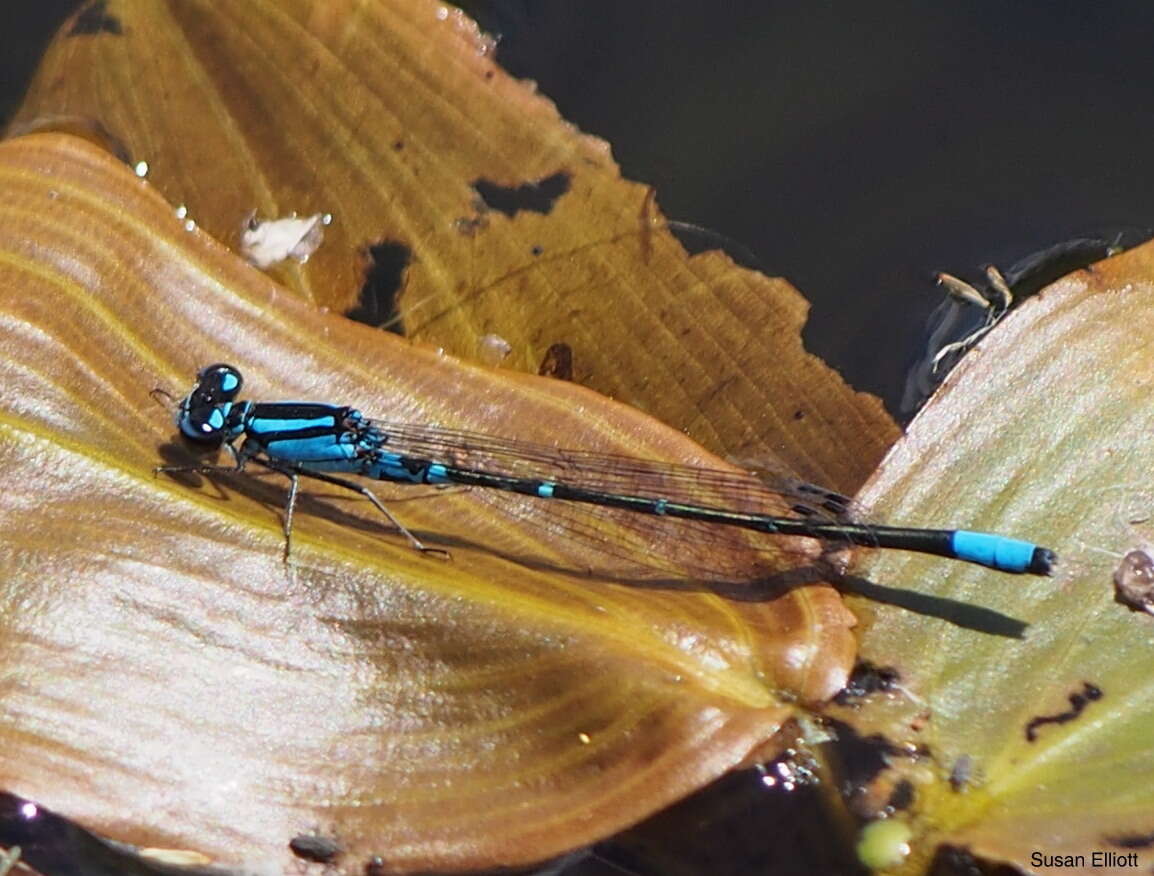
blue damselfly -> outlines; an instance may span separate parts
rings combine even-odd
[[[341,474],[397,483],[482,488],[556,502],[560,501],[716,527],[732,527],[773,535],[799,536],[870,547],[907,550],[958,559],[1010,573],[1050,574],[1056,558],[1051,550],[1026,542],[981,532],[872,525],[851,519],[849,500],[833,491],[800,482],[769,483],[752,473],[720,471],[540,445],[464,431],[369,420],[356,408],[319,402],[258,402],[237,400],[244,380],[233,365],[214,364],[201,370],[191,391],[181,402],[175,418],[182,434],[193,443],[229,448],[237,471],[251,461],[288,476],[291,484],[285,514],[286,556],[290,544],[293,515],[302,475],[363,494],[417,549],[428,550],[365,485],[337,476]],[[783,496],[798,518],[749,509],[780,504]],[[165,466],[161,471],[211,471],[214,466]]]

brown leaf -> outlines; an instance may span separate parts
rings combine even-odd
[[[770,738],[792,711],[777,691],[812,702],[840,687],[853,650],[849,616],[824,584],[729,600],[685,574],[661,587],[645,580],[590,578],[582,570],[613,558],[586,551],[520,495],[499,506],[483,491],[379,490],[397,515],[431,544],[452,550],[451,563],[413,552],[360,498],[308,484],[297,514],[291,565],[281,562],[284,478],[253,473],[204,479],[153,475],[155,464],[188,458],[173,442],[171,417],[149,394],[158,385],[177,395],[208,361],[230,361],[244,369],[252,398],[347,401],[387,420],[429,423],[720,468],[727,467],[676,432],[622,405],[563,381],[487,370],[314,309],[184,222],[152,188],[92,145],[64,135],[36,135],[0,143],[0,605],[3,662],[0,785],[125,843],[208,854],[223,866],[290,867],[289,839],[309,832],[338,839],[349,871],[379,853],[393,872],[526,863],[591,841],[640,818],[724,772]],[[809,542],[783,540],[772,553],[733,541],[728,564],[787,568],[813,557]],[[685,560],[706,560],[693,544],[652,544],[667,572]],[[634,533],[612,518],[598,527],[604,538]]]
[[[460,12],[427,0],[251,0],[247,2],[108,0],[99,11],[116,26],[78,30],[67,23],[47,55],[13,128],[58,127],[66,120],[90,120],[135,159],[148,161],[152,183],[219,239],[234,246],[247,217],[332,214],[324,242],[306,264],[286,263],[275,274],[304,298],[345,313],[356,306],[373,251],[402,275],[398,304],[406,332],[458,355],[477,358],[494,335],[512,350],[504,365],[536,374],[552,345],[565,343],[572,352],[574,379],[684,429],[692,438],[744,464],[786,465],[805,478],[853,493],[899,432],[875,398],[857,393],[801,346],[800,335],[808,306],[788,283],[737,267],[716,251],[690,258],[666,227],[649,188],[621,180],[606,143],[574,130],[531,85],[510,79],[494,62],[492,46]],[[391,302],[364,301],[365,320],[386,321]]]

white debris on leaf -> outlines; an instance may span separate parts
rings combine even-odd
[[[489,365],[495,365],[507,358],[512,351],[512,345],[498,334],[487,334],[479,340],[479,354],[482,361]]]
[[[290,257],[304,264],[323,242],[324,227],[332,222],[332,214],[320,213],[305,217],[297,217],[295,213],[278,219],[260,220],[255,211],[245,221],[241,234],[241,253],[248,262],[263,270]]]

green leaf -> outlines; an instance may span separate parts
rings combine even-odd
[[[902,690],[852,715],[861,730],[880,732],[898,746],[924,747],[928,758],[895,765],[916,778],[914,853],[902,872],[921,872],[942,843],[1027,869],[1042,869],[1031,855],[1084,855],[1088,873],[1093,852],[1136,853],[1148,869],[1154,832],[1154,793],[1148,744],[1154,704],[1148,693],[1154,618],[1115,601],[1114,573],[1123,555],[1150,542],[1153,462],[1150,397],[1154,248],[1147,245],[1075,273],[1058,282],[1003,323],[950,377],[859,498],[896,522],[951,522],[1035,540],[1057,550],[1061,561],[1054,579],[1014,578],[897,553],[877,554],[861,573],[876,583],[851,603],[863,623],[862,656],[900,669]]]

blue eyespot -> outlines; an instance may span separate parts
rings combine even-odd
[[[239,370],[229,364],[218,363],[203,368],[198,374],[196,384],[189,396],[198,395],[207,403],[218,404],[222,402],[235,400],[243,384],[243,378]]]
[[[182,434],[189,439],[201,443],[223,442],[232,405],[243,384],[243,378],[239,370],[228,364],[218,363],[206,367],[199,372],[194,387],[182,402],[177,417],[177,423]]]

